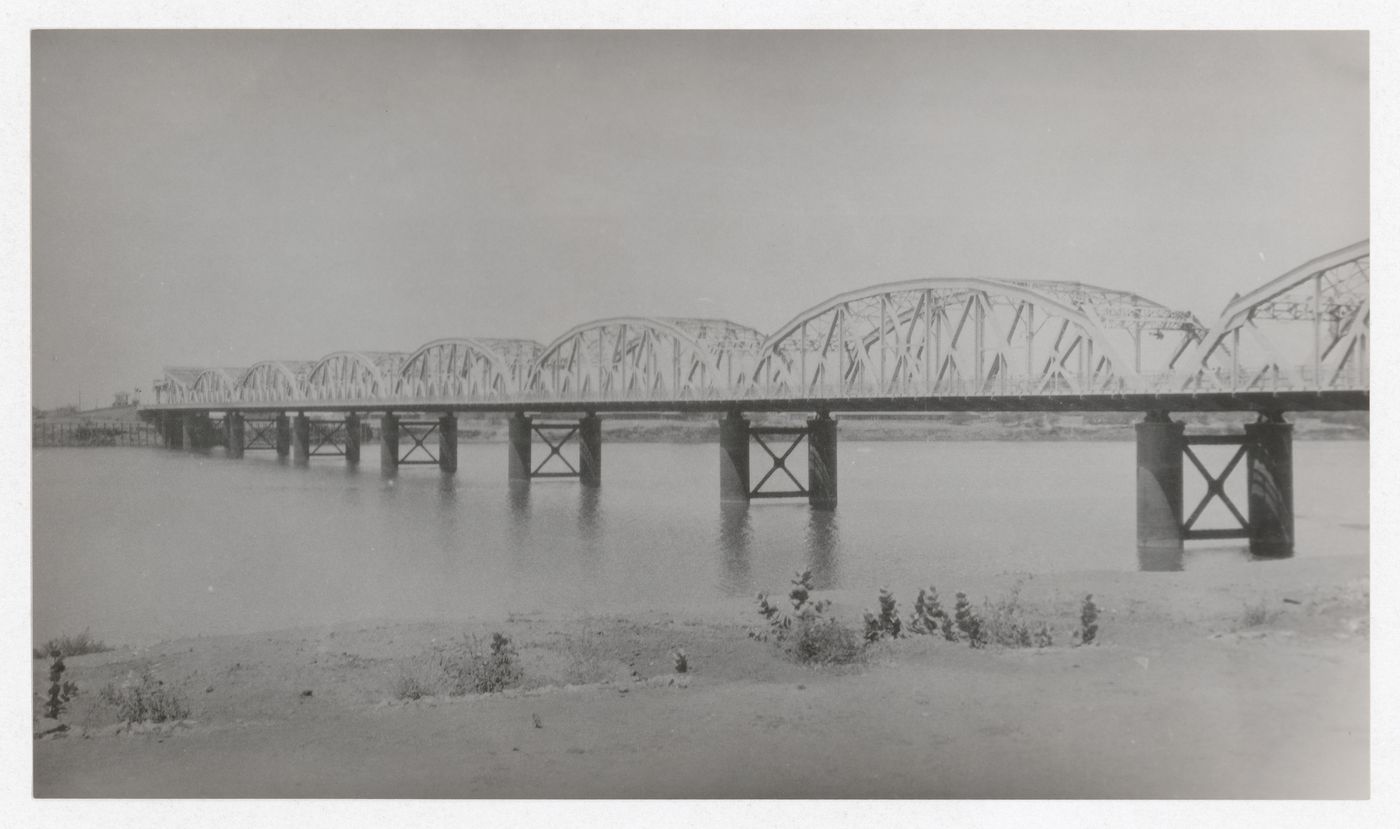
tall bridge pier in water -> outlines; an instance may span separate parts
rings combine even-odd
[[[530,340],[459,338],[432,341],[411,353],[334,352],[318,361],[265,361],[248,368],[171,368],[155,383],[156,403],[148,407],[168,447],[201,451],[222,443],[230,459],[263,449],[302,464],[329,454],[355,464],[377,418],[381,466],[390,475],[405,466],[434,465],[447,475],[457,472],[458,414],[509,415],[506,479],[574,478],[589,488],[602,485],[603,416],[712,413],[718,420],[719,497],[727,502],[803,497],[816,509],[836,508],[840,413],[977,412],[1137,412],[1144,416],[1137,425],[1136,498],[1138,544],[1143,549],[1177,549],[1192,540],[1246,539],[1256,555],[1290,555],[1294,547],[1292,429],[1285,412],[1369,410],[1369,243],[1361,242],[1312,260],[1229,303],[1212,326],[1138,295],[1078,282],[969,279],[928,279],[879,285],[834,297],[799,314],[771,336],[723,319],[617,317],[584,323],[545,345]],[[1253,412],[1258,417],[1238,434],[1191,434],[1170,413]],[[1209,444],[1234,448],[1226,467],[1212,474],[1195,449]],[[1231,517],[1231,527],[1198,528],[1202,513],[1217,500]],[[749,415],[802,414],[805,422],[791,425],[754,424]],[[1206,495],[1187,512],[1184,482],[1199,473]],[[1243,508],[1228,496],[1225,483],[1244,474],[1248,496]],[[805,451],[805,481],[788,464]],[[562,450],[577,446],[576,465]]]

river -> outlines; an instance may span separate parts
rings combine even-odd
[[[303,625],[378,619],[431,619],[532,612],[584,615],[719,601],[784,588],[795,570],[811,569],[820,588],[868,591],[935,584],[949,594],[962,578],[1000,573],[1280,566],[1289,562],[1253,562],[1242,543],[1189,544],[1183,556],[1141,557],[1135,549],[1134,446],[1131,442],[842,442],[839,452],[840,506],[833,512],[813,511],[803,502],[762,501],[742,508],[720,506],[717,447],[706,444],[605,443],[601,490],[559,480],[508,486],[504,444],[461,444],[457,475],[444,477],[435,467],[406,467],[389,479],[379,473],[377,446],[367,446],[358,469],[330,457],[300,467],[262,452],[241,460],[157,449],[35,449],[33,456],[33,597],[36,640],[89,628],[97,638],[129,644],[176,636],[250,632]],[[1297,441],[1294,446],[1297,557],[1366,554],[1369,543],[1367,441]],[[1215,504],[1199,526],[1224,526],[1229,514]],[[1188,511],[1204,490],[1188,465]],[[1243,511],[1245,502],[1238,479],[1227,491]]]

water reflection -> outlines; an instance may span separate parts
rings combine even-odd
[[[1139,570],[1145,572],[1170,572],[1184,570],[1184,550],[1177,548],[1147,547],[1139,547],[1137,553],[1139,566]]]
[[[722,502],[720,513],[719,549],[723,565],[720,583],[721,591],[728,596],[746,595],[752,591],[750,550],[752,538],[752,529],[748,503]]]
[[[580,563],[585,574],[591,577],[597,575],[603,555],[604,522],[600,520],[599,509],[600,490],[596,487],[579,486],[578,532],[581,543],[581,559]]]
[[[806,543],[808,556],[807,565],[811,571],[813,585],[819,589],[830,589],[837,586],[839,578],[838,566],[839,556],[839,526],[836,512],[828,509],[812,508],[809,512],[809,518],[806,533]]]

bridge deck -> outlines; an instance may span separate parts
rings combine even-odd
[[[557,401],[520,399],[483,402],[436,400],[289,401],[274,403],[202,403],[162,404],[143,407],[141,411],[194,413],[216,411],[265,412],[305,411],[320,412],[456,412],[465,413],[562,412],[637,413],[812,412],[996,412],[1003,411],[1144,412],[1152,410],[1175,412],[1232,411],[1369,411],[1369,391],[1298,391],[1096,395],[976,396],[900,396],[784,398],[723,398],[700,400],[587,400]]]

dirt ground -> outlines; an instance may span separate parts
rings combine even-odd
[[[1363,798],[1369,797],[1369,579],[1366,559],[1336,557],[1159,573],[1086,573],[1023,577],[1010,574],[979,584],[939,586],[950,609],[954,590],[997,599],[1021,581],[1020,601],[1028,617],[1047,621],[1055,637],[1051,648],[974,649],[923,635],[878,643],[859,666],[812,668],[794,664],[774,645],[748,636],[764,627],[751,602],[585,619],[526,616],[453,622],[390,622],[184,640],[69,658],[66,677],[80,688],[56,730],[34,741],[34,794],[39,797],[785,798]],[[431,670],[433,649],[499,631],[511,639],[525,673],[519,687],[500,693],[401,698]],[[144,669],[191,709],[180,722],[127,725],[98,689],[130,685]],[[1070,639],[1086,592],[1101,609],[1097,644],[1076,647]],[[875,597],[834,594],[832,614],[855,626]],[[918,586],[892,586],[906,618]],[[33,661],[36,694],[47,687],[48,660]],[[675,671],[676,651],[686,655],[687,673]],[[59,724],[39,719],[36,701],[36,733]]]

